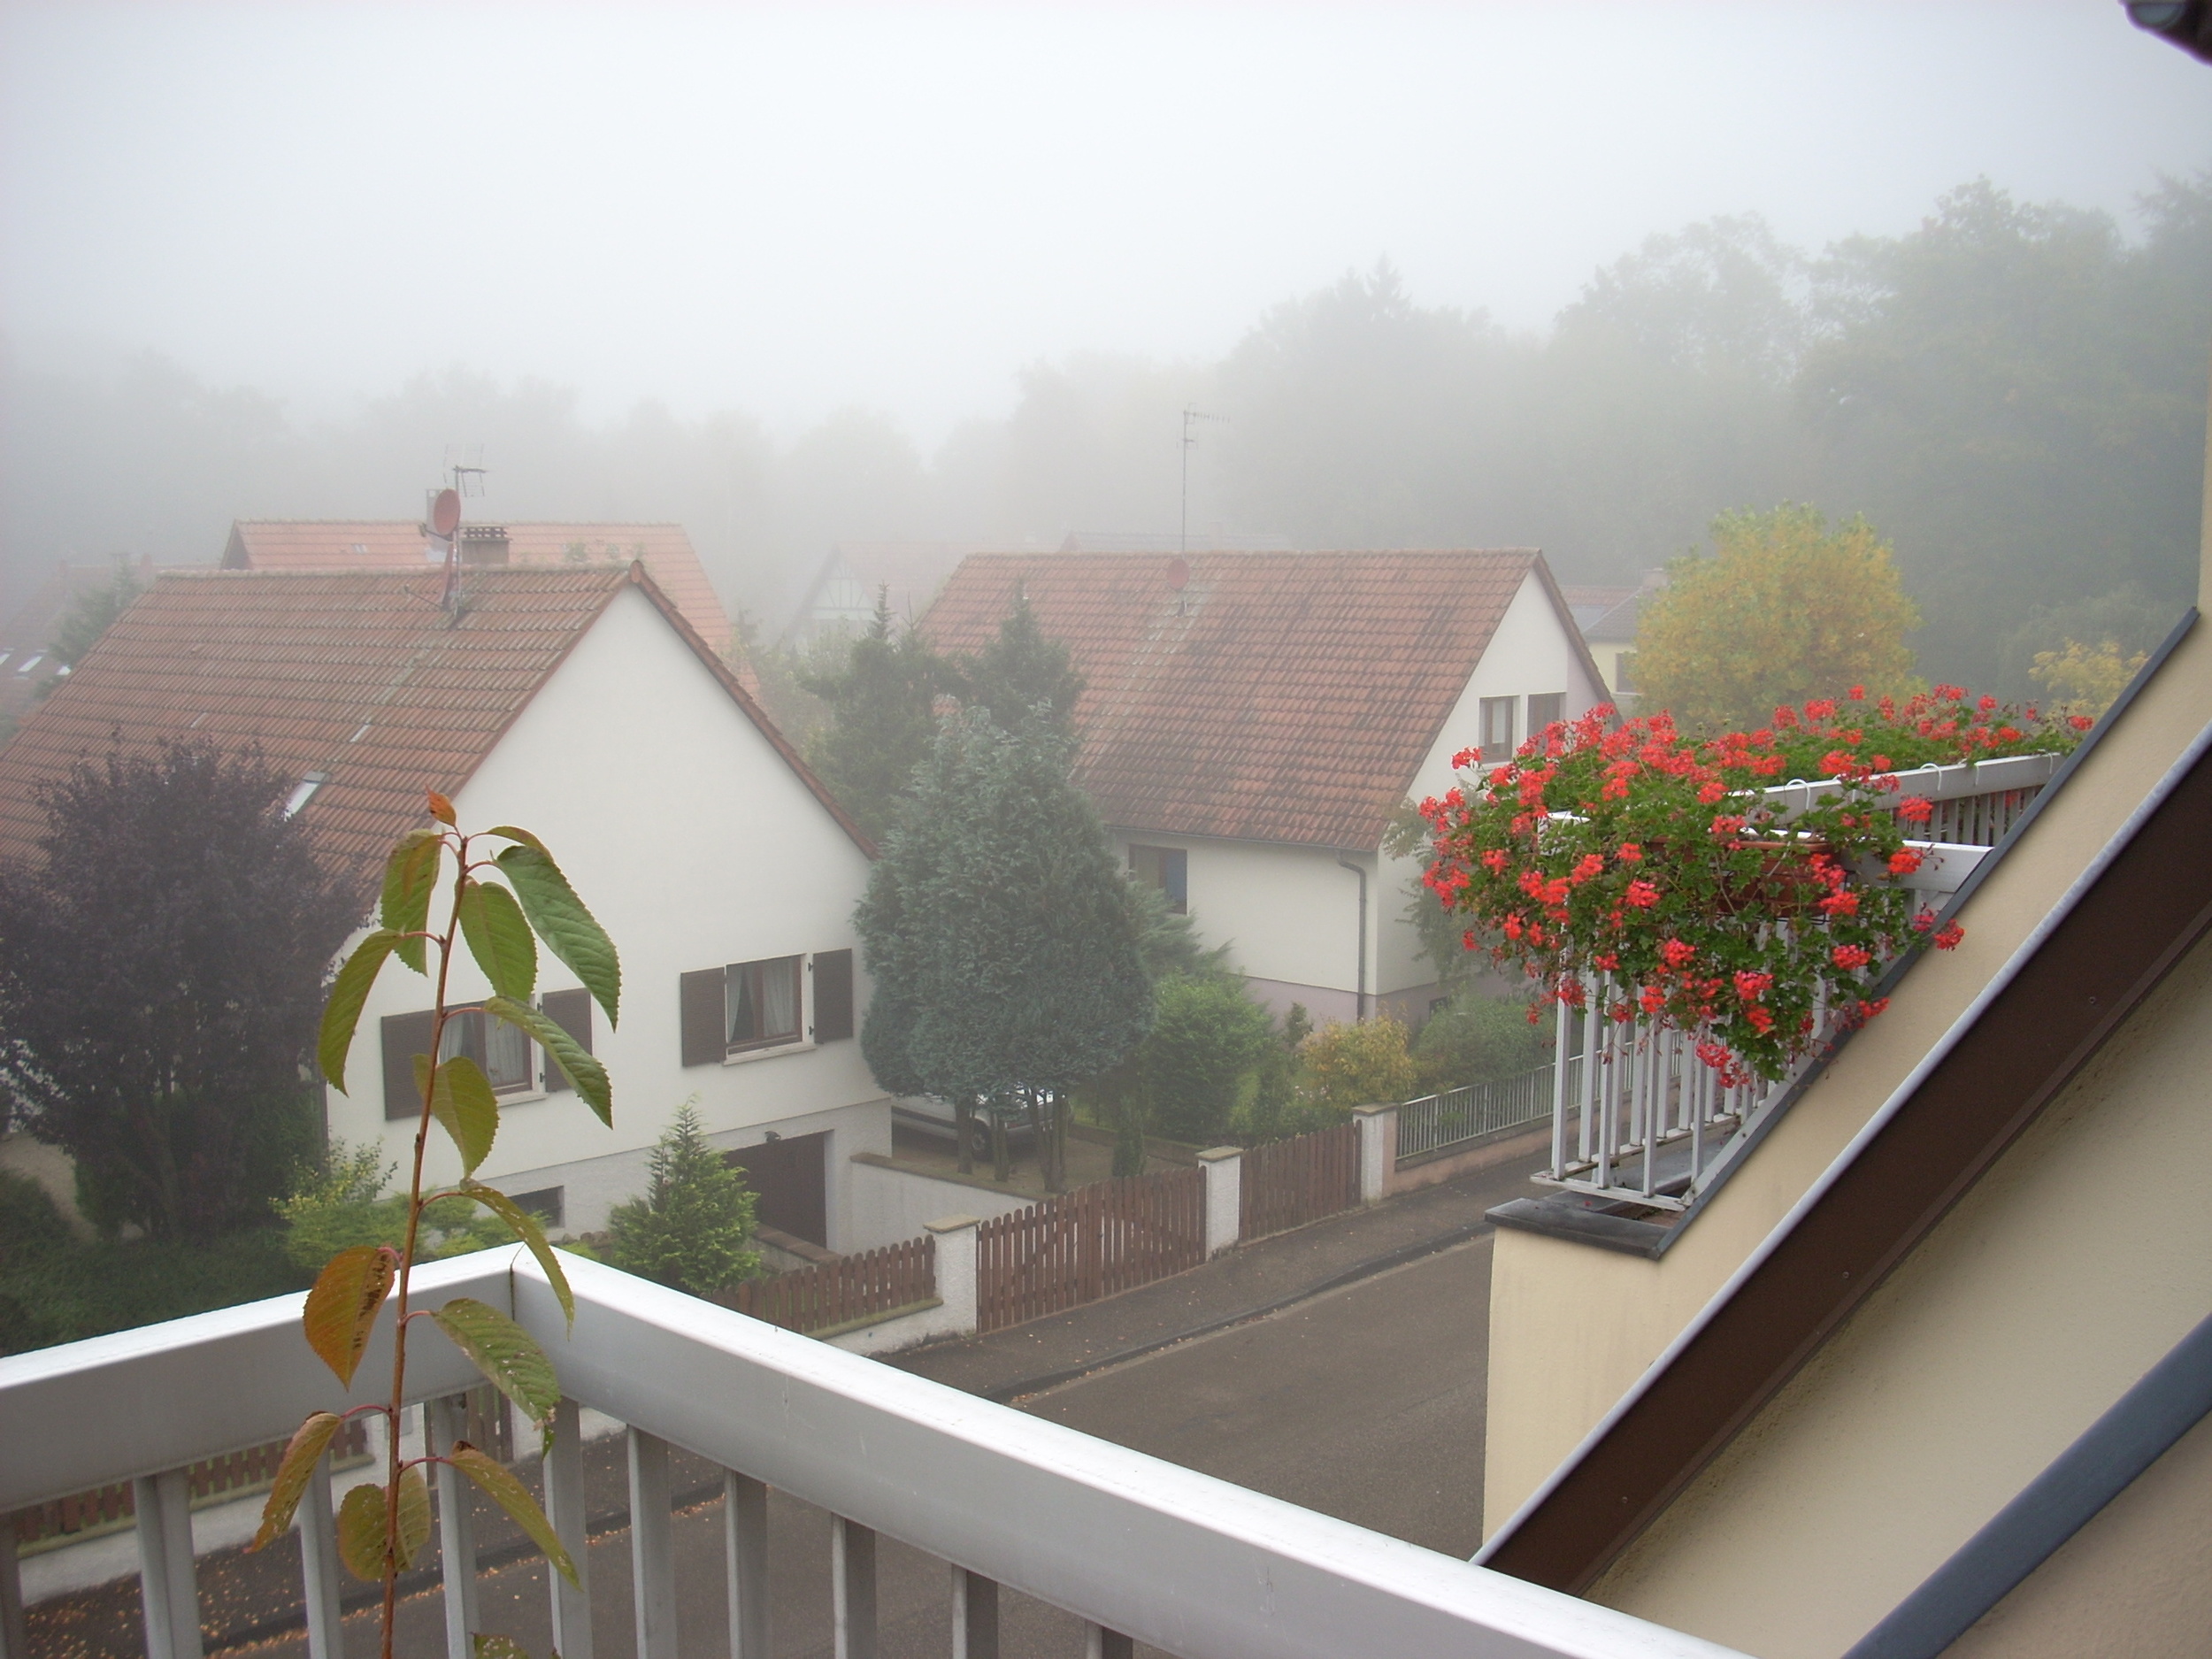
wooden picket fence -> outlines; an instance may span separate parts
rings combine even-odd
[[[1279,1233],[1359,1205],[1360,1180],[1356,1125],[1348,1123],[1309,1134],[1248,1148],[1241,1158],[1240,1238],[1248,1241]]]
[[[17,1511],[12,1517],[19,1548],[81,1533],[107,1531],[134,1516],[134,1485],[127,1481],[57,1499]],[[196,1502],[228,1494],[242,1494],[273,1482],[288,1440],[278,1440],[193,1463],[188,1472],[190,1494]],[[365,1426],[361,1417],[349,1420],[334,1441],[334,1455],[339,1463],[357,1461],[367,1455]]]
[[[979,1330],[989,1332],[1080,1305],[1196,1266],[1205,1259],[1204,1171],[1194,1167],[1098,1182],[980,1224],[977,1237]]]
[[[926,1235],[765,1279],[741,1282],[733,1292],[713,1299],[765,1322],[800,1333],[821,1331],[883,1315],[935,1297],[934,1240]]]

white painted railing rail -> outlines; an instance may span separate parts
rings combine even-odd
[[[1009,1586],[1087,1620],[1094,1654],[1125,1654],[1137,1640],[1187,1659],[1429,1659],[1434,1655],[1678,1659],[1725,1653],[1711,1644],[1356,1527],[987,1402],[590,1263],[571,1264],[579,1311],[571,1339],[543,1276],[523,1252],[495,1251],[427,1266],[416,1276],[418,1306],[469,1294],[509,1309],[552,1352],[568,1393],[563,1447],[548,1469],[548,1507],[580,1560],[583,1520],[574,1407],[588,1404],[628,1425],[639,1659],[673,1659],[679,1609],[669,1509],[668,1449],[680,1446],[725,1468],[733,1659],[766,1659],[767,1486],[831,1511],[839,1655],[874,1654],[874,1541],[885,1534],[953,1563],[956,1659],[996,1655],[996,1586]],[[110,1480],[137,1479],[150,1656],[180,1659],[198,1653],[188,1518],[160,1501],[171,1472],[205,1455],[280,1437],[339,1392],[300,1339],[297,1297],[285,1297],[0,1361],[0,1513]],[[311,1647],[319,1659],[339,1653],[326,1485],[302,1509]],[[462,1356],[426,1326],[410,1351],[416,1393],[436,1402],[474,1380]],[[590,1659],[589,1576],[581,1593],[554,1578],[556,1643],[567,1659]],[[465,1654],[467,1598],[449,1591],[449,1652]],[[445,1534],[449,1584],[456,1591],[472,1556],[465,1537]],[[359,1372],[365,1398],[380,1371],[373,1350]]]

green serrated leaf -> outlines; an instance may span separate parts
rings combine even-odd
[[[379,917],[384,927],[400,934],[425,931],[440,868],[442,842],[442,832],[426,827],[410,832],[400,839],[388,860],[384,874]],[[425,941],[420,939],[402,940],[396,952],[403,963],[418,973],[426,972]]]
[[[465,1173],[472,1174],[489,1153],[499,1126],[499,1109],[495,1094],[481,1069],[467,1056],[457,1056],[440,1065],[431,1092],[431,1111],[453,1141],[462,1158]],[[419,1055],[413,1057],[418,1094],[429,1080],[429,1057]]]
[[[574,1564],[545,1515],[515,1476],[498,1462],[464,1440],[456,1444],[448,1460],[498,1504],[523,1528],[553,1566],[572,1584],[580,1583]]]
[[[469,949],[498,995],[527,1002],[535,989],[537,968],[536,945],[529,923],[510,891],[471,879],[464,885],[459,900],[459,918]]]
[[[508,1316],[473,1298],[457,1298],[431,1312],[432,1320],[467,1355],[487,1379],[501,1389],[534,1423],[549,1416],[560,1401],[560,1387],[550,1361],[530,1334]]]
[[[603,1064],[575,1041],[572,1036],[538,1010],[496,995],[484,1001],[483,1010],[520,1028],[551,1053],[579,1093],[606,1124],[611,1125],[611,1097],[610,1079]]]
[[[515,1204],[505,1194],[470,1179],[465,1179],[460,1189],[463,1194],[481,1204],[501,1218],[530,1251],[549,1279],[572,1331],[574,1318],[574,1299],[566,1277],[535,1217]]]
[[[342,1419],[334,1414],[321,1410],[310,1415],[290,1440],[266,1500],[260,1525],[247,1550],[257,1552],[288,1531],[316,1465],[342,1425]]]
[[[378,1245],[359,1245],[339,1251],[325,1266],[305,1300],[302,1321],[310,1347],[349,1388],[395,1276],[392,1257]]]
[[[483,833],[521,843],[535,849],[541,853],[546,851],[542,843],[537,836],[526,829],[502,825]]]
[[[526,843],[507,848],[497,856],[497,864],[509,881],[530,924],[557,957],[572,969],[606,1012],[611,1025],[618,1025],[620,963],[611,941],[576,895],[551,856],[540,845]]]
[[[382,965],[397,944],[397,935],[387,928],[371,932],[348,959],[335,978],[321,1018],[318,1041],[318,1064],[332,1087],[345,1094],[344,1072],[350,1047],[365,1000]]]
[[[349,1489],[341,1503],[336,1524],[337,1544],[341,1558],[356,1577],[373,1584],[384,1580],[388,1558],[402,1572],[411,1567],[429,1541],[431,1517],[427,1486],[419,1467],[403,1470],[399,1480],[398,1538],[389,1539],[387,1488],[372,1483]]]

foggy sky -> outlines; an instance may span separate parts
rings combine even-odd
[[[2018,195],[2126,214],[2155,174],[2212,163],[2212,80],[2182,54],[2128,27],[2115,0],[1848,5],[1763,4],[1362,8],[799,7],[11,6],[0,12],[0,329],[26,361],[78,363],[151,347],[213,382],[260,386],[316,414],[446,364],[574,385],[595,416],[657,396],[681,415],[740,408],[789,434],[850,403],[887,411],[928,446],[964,417],[1003,415],[1021,365],[1085,349],[1212,359],[1272,304],[1386,257],[1423,304],[1486,308],[1509,326],[1541,328],[1605,261],[1651,234],[1718,213],[1759,211],[1793,244],[1908,229],[1938,194],[1980,173]]]

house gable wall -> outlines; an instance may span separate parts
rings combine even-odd
[[[621,1026],[613,1032],[593,1009],[594,1047],[614,1077],[616,1124],[611,1132],[571,1093],[509,1105],[484,1178],[590,1164],[589,1190],[572,1194],[567,1225],[579,1232],[602,1224],[604,1202],[642,1188],[644,1155],[678,1106],[695,1094],[708,1131],[722,1145],[758,1141],[762,1127],[882,1100],[855,1041],[778,1050],[730,1064],[680,1065],[679,974],[754,959],[856,948],[850,914],[867,880],[868,858],[638,588],[626,588],[577,643],[456,798],[465,827],[515,822],[541,835],[615,942],[625,967]],[[331,1132],[353,1143],[378,1140],[404,1165],[412,1125],[383,1119],[377,1046],[380,1017],[426,1008],[430,985],[395,965],[386,970],[365,1013],[349,1065],[352,1096],[329,1095]],[[849,1153],[889,1150],[887,1105],[851,1116],[832,1152],[833,1179]],[[488,988],[465,957],[457,964],[452,995],[465,1002]],[[433,1137],[432,1179],[451,1179],[459,1171],[443,1137]],[[541,952],[541,990],[574,985],[568,969]],[[869,987],[856,962],[855,1010],[865,1009]]]

